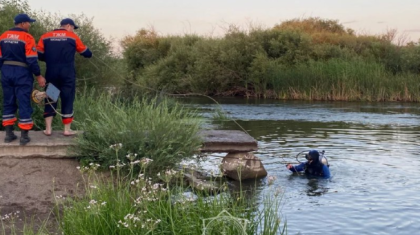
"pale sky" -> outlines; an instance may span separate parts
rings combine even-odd
[[[233,24],[246,29],[250,23],[264,27],[269,28],[286,20],[297,18],[316,17],[337,20],[345,26],[362,33],[375,34],[383,33],[390,29],[397,29],[400,35],[405,33],[410,40],[417,41],[420,37],[420,0],[294,0],[214,0],[210,1],[192,0],[179,0],[175,1],[153,0],[148,1],[140,0],[74,0],[70,1],[56,0],[27,0],[33,10],[42,10],[63,15],[83,13],[94,18],[93,23],[106,37],[112,37],[118,40],[127,35],[133,35],[138,29],[154,27],[161,35],[193,33],[208,36],[221,36],[228,25]]]

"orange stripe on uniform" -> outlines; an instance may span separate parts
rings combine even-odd
[[[76,42],[76,50],[78,53],[82,53],[86,51],[87,50],[87,46],[85,46],[79,37],[78,37],[75,33],[73,37],[75,38]]]
[[[36,47],[35,41],[33,37],[29,34],[27,34],[25,39],[26,43],[25,47],[26,53],[26,57],[38,57]]]
[[[73,119],[74,118],[64,118],[63,117],[62,122],[64,125],[72,123]]]
[[[21,130],[31,130],[33,126],[33,123],[19,123],[18,125]]]
[[[4,120],[2,121],[2,125],[5,126],[14,125],[14,124],[17,120],[17,118],[13,118],[13,119]]]
[[[44,52],[45,50],[44,45],[44,41],[43,43],[44,37],[44,35],[42,35],[38,43],[37,48],[37,52],[45,53]]]

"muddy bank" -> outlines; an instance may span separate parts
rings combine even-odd
[[[5,227],[10,227],[10,219],[4,219],[9,215],[18,213],[19,217],[15,219],[17,230],[22,228],[24,220],[34,219],[34,225],[39,226],[41,222],[49,217],[54,221],[52,212],[54,205],[55,197],[66,197],[82,193],[82,178],[80,172],[75,168],[80,164],[74,159],[55,159],[33,158],[24,159],[4,158],[0,158],[0,214],[4,220],[0,227],[0,235]]]

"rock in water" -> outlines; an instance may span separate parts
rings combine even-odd
[[[239,181],[249,179],[256,179],[266,177],[267,173],[260,159],[250,152],[243,152],[239,153],[230,153],[223,158],[222,165],[222,170],[225,175],[230,178]]]

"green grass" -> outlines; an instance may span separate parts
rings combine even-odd
[[[183,168],[178,171],[166,170],[150,178],[144,174],[153,161],[147,158],[142,158],[134,154],[129,154],[129,161],[127,165],[121,164],[111,167],[109,171],[99,171],[100,166],[95,162],[79,168],[83,181],[79,186],[84,188],[82,195],[75,195],[71,198],[65,198],[60,195],[53,195],[56,201],[54,216],[48,221],[43,221],[36,230],[33,223],[26,223],[22,231],[17,230],[12,224],[11,230],[4,229],[2,234],[42,235],[62,234],[67,235],[82,234],[91,235],[116,234],[121,235],[154,234],[189,235],[203,234],[204,228],[209,235],[224,233],[233,235],[241,234],[239,228],[244,229],[246,234],[267,235],[286,234],[286,225],[280,216],[282,193],[277,189],[269,188],[264,195],[260,195],[253,189],[246,191],[241,187],[240,191],[230,190],[222,178],[213,178],[220,180],[220,194],[210,194],[203,190],[191,188],[184,180],[184,175],[187,170]],[[110,146],[115,159],[119,159],[121,145]],[[55,224],[56,228],[52,231],[48,231],[46,224]],[[242,223],[240,227],[232,226],[238,222]],[[272,187],[270,182],[267,187]],[[141,171],[136,170],[137,166]]]
[[[284,234],[285,228],[279,216],[281,195],[275,193],[265,196],[260,206],[254,197],[247,198],[243,196],[244,192],[232,193],[227,190],[216,196],[211,196],[202,191],[197,191],[184,184],[183,179],[184,170],[176,172],[171,170],[164,171],[157,177],[158,181],[153,181],[143,174],[137,174],[133,171],[136,165],[141,167],[141,173],[149,166],[144,159],[133,158],[128,166],[117,166],[113,168],[111,178],[102,178],[95,164],[80,169],[85,178],[86,196],[82,198],[57,201],[58,207],[62,208],[58,218],[63,234],[88,234],[92,235],[113,234],[192,234],[202,234],[203,228],[203,220],[213,218],[226,211],[234,218],[244,219],[250,221],[246,229],[247,234],[259,234],[264,235]],[[230,226],[227,226],[228,234],[240,234]],[[117,157],[121,149],[113,147]],[[186,196],[183,192],[190,192],[192,196]],[[215,233],[207,234],[220,234],[221,230],[215,230]],[[219,221],[219,226],[224,225]]]
[[[201,145],[202,141],[197,134],[201,124],[201,120],[196,111],[188,109],[177,103],[164,97],[133,97],[129,99],[124,98],[120,95],[114,95],[107,93],[102,93],[93,89],[87,89],[78,95],[75,104],[75,128],[84,131],[84,135],[77,139],[77,146],[73,149],[80,157],[82,163],[89,162],[100,163],[104,168],[117,163],[109,146],[124,142],[121,153],[136,153],[140,157],[153,158],[153,163],[148,167],[149,171],[157,172],[161,170],[172,168],[182,160],[193,156]],[[125,154],[120,154],[119,159],[122,163],[128,163]]]
[[[292,68],[283,67],[274,71],[275,75],[271,75],[273,88],[276,93],[276,98],[285,99],[326,100],[355,101],[412,101],[416,102],[420,100],[419,89],[420,76],[415,74],[393,75],[385,70],[384,66],[376,62],[361,60],[363,59],[350,60],[335,59],[325,62],[317,62],[313,61],[306,65],[298,65]]]
[[[51,222],[56,222],[53,220],[49,220],[41,221],[34,218],[26,219],[28,218],[22,218],[22,215],[18,212],[14,212],[8,214],[0,215],[0,234],[3,235],[46,235],[51,234],[48,228]],[[21,228],[19,224],[24,224]]]

